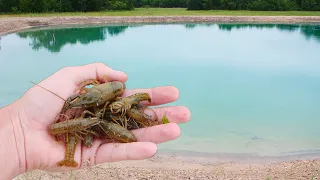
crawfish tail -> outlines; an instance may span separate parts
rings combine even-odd
[[[68,141],[65,146],[66,150],[65,155],[65,159],[57,163],[57,166],[76,167],[78,166],[78,163],[74,160],[74,156],[76,148],[77,143],[77,139],[75,134],[67,134],[68,138]]]

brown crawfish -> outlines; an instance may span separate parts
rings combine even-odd
[[[147,93],[137,93],[126,97],[118,98],[114,102],[110,104],[110,109],[112,113],[116,114],[121,112],[121,116],[125,116],[124,115],[133,105],[137,105],[142,101],[148,101],[150,104],[151,100],[150,95]]]
[[[85,91],[85,93],[83,94],[71,96],[67,101],[64,108],[62,109],[71,108],[77,108],[75,107],[85,108],[99,106],[103,104],[112,102],[116,97],[121,96],[124,92],[126,88],[125,84],[123,82],[117,81],[113,81],[115,82],[108,82],[101,84],[95,85],[91,88],[85,89],[87,88],[81,89]]]
[[[90,129],[92,127],[99,124],[101,121],[101,119],[96,117],[90,118],[84,118],[85,114],[90,113],[92,113],[86,110],[82,113],[81,117],[70,120],[68,120],[52,124],[49,127],[49,134],[53,135],[53,136],[56,140],[56,137],[54,136],[61,135],[70,133],[74,134],[78,138],[85,141],[85,146],[90,147],[93,145],[91,144],[88,136],[90,136],[94,135],[98,136],[98,134]],[[82,137],[83,134],[86,137]],[[65,142],[68,143],[68,142],[69,141]],[[68,153],[70,152],[65,152]]]
[[[58,135],[66,133],[76,133],[85,131],[91,127],[101,122],[101,120],[100,119],[95,117],[93,118],[84,118],[80,117],[80,118],[73,119],[71,120],[67,120],[65,121],[52,124],[49,127],[49,134],[54,135]]]

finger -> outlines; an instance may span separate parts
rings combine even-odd
[[[127,74],[123,72],[115,70],[114,70],[111,68],[102,63],[92,63],[94,64],[89,64],[81,66],[72,67],[72,73],[73,79],[77,84],[85,80],[91,79],[95,79],[104,81],[106,80],[102,78],[108,77],[108,81],[117,81],[126,82],[128,78]]]
[[[37,84],[45,89],[38,87],[34,88],[31,90],[34,94],[38,94],[39,98],[42,94],[40,93],[48,93],[47,91],[55,98],[60,97],[65,100],[67,98],[74,92],[69,89],[73,89],[75,85],[76,87],[81,82],[88,79],[96,79],[100,80],[104,77],[108,76],[108,81],[119,81],[123,82],[127,81],[128,77],[126,73],[114,70],[102,63],[95,63],[82,66],[68,67],[61,69],[55,73],[39,83]],[[52,101],[47,100],[48,103]]]
[[[97,151],[96,156],[96,164],[100,164],[106,162],[112,162],[126,160],[140,160],[152,157],[156,153],[157,149],[157,147],[154,143],[146,142],[136,142],[134,143],[114,143],[102,144]]]
[[[141,104],[148,105],[152,105],[152,106],[164,104],[176,101],[179,97],[179,91],[176,87],[170,86],[161,86],[163,87],[158,87],[146,89],[137,89],[127,90],[122,96],[124,97],[129,96],[133,94],[140,93],[147,93],[149,94],[151,99],[151,103],[149,103],[146,101],[141,102]]]
[[[174,123],[184,123],[190,120],[191,113],[190,112],[188,108],[183,106],[170,106],[168,107],[151,108],[147,108],[144,112],[149,115],[153,116],[157,116],[156,117],[152,117],[152,119],[158,119],[160,122],[165,114],[169,121],[169,122]]]
[[[135,135],[138,141],[141,142],[152,142],[157,144],[169,141],[176,139],[180,136],[180,129],[178,125],[174,123],[170,123],[168,124],[164,124],[150,127],[138,129],[132,131]]]

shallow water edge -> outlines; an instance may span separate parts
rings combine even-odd
[[[161,149],[156,153],[155,158],[173,158],[185,162],[206,164],[233,163],[265,164],[274,163],[279,163],[288,161],[307,160],[312,160],[320,158],[320,149],[316,151],[306,152],[298,152],[290,154],[284,154],[275,156],[259,155],[252,154],[248,153],[215,153],[195,152],[193,151],[177,150]]]

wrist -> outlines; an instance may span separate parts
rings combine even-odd
[[[26,172],[25,150],[24,145],[24,136],[18,113],[14,113],[18,111],[13,106],[13,104],[0,109],[0,140],[1,144],[0,149],[0,155],[1,159],[0,164],[1,172],[4,172],[1,176],[5,179],[11,179],[22,173]]]

